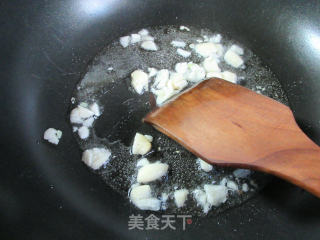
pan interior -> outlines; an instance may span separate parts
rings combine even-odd
[[[149,184],[158,198],[163,193],[172,193],[176,189],[185,188],[191,191],[206,184],[220,182],[224,177],[237,182],[240,187],[245,183],[250,186],[250,191],[241,193],[229,191],[229,198],[226,204],[214,209],[211,214],[220,212],[232,206],[238,205],[250,198],[268,182],[271,177],[260,173],[253,173],[249,179],[239,179],[232,176],[233,168],[214,167],[213,171],[209,173],[201,172],[196,161],[196,157],[175,142],[146,124],[141,123],[141,119],[151,110],[148,91],[139,96],[130,86],[130,73],[137,69],[142,69],[146,71],[148,67],[160,69],[174,69],[175,63],[187,61],[175,53],[177,49],[170,45],[170,41],[178,39],[190,44],[195,42],[201,36],[205,35],[209,36],[217,34],[209,30],[191,27],[191,32],[179,31],[179,27],[173,26],[162,26],[149,29],[151,34],[155,39],[161,50],[154,52],[142,51],[138,45],[124,48],[120,45],[118,39],[105,47],[89,66],[87,71],[79,83],[74,93],[75,101],[71,108],[82,102],[90,103],[97,102],[103,109],[103,114],[96,121],[90,138],[83,141],[75,134],[77,140],[81,149],[85,150],[94,147],[106,147],[112,151],[112,158],[106,167],[94,172],[100,175],[103,181],[126,198],[131,185],[135,182],[136,170],[135,166],[140,157],[129,153],[135,133],[139,132],[153,136],[153,150],[146,157],[152,162],[160,160],[169,164],[169,173],[166,179]],[[240,44],[245,51],[246,69],[234,69],[221,61],[220,65],[223,69],[235,72],[238,76],[240,84],[287,104],[287,99],[275,75],[267,68],[262,65],[260,60],[251,50]],[[189,197],[185,208],[179,209],[175,207],[174,202],[169,200],[167,212],[176,213],[186,212],[196,215],[203,215],[202,210],[197,205],[193,198]],[[238,43],[223,35],[223,46],[229,46]],[[194,54],[188,61],[200,62],[200,58]]]

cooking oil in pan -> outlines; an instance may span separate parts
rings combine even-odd
[[[195,189],[200,188],[205,184],[219,183],[224,179],[235,182],[239,187],[239,191],[229,191],[227,201],[218,207],[211,209],[210,214],[218,213],[228,208],[242,203],[252,196],[267,183],[270,177],[264,174],[253,172],[248,178],[236,178],[233,174],[234,169],[219,167],[215,166],[211,172],[205,172],[200,169],[195,156],[175,142],[146,124],[142,124],[141,120],[151,109],[149,98],[149,92],[139,95],[133,91],[130,85],[130,74],[137,69],[147,70],[147,68],[168,69],[173,70],[176,63],[187,61],[177,53],[176,49],[170,44],[172,40],[184,41],[188,45],[197,42],[202,35],[211,36],[216,34],[208,30],[191,28],[191,31],[180,31],[178,27],[172,26],[151,28],[150,33],[156,40],[159,50],[155,52],[142,50],[138,44],[123,48],[117,40],[110,44],[95,58],[75,90],[76,104],[83,102],[97,102],[103,109],[103,113],[95,122],[92,132],[91,137],[85,140],[81,140],[75,135],[82,150],[94,147],[106,147],[111,150],[112,156],[109,164],[94,173],[101,176],[105,183],[127,198],[130,187],[135,181],[137,173],[136,163],[142,156],[132,155],[130,150],[135,133],[139,132],[153,136],[152,149],[145,157],[151,162],[160,161],[169,164],[169,170],[167,176],[161,179],[150,183],[154,196],[160,198],[163,192],[170,195],[164,207],[168,213],[186,213],[194,215],[203,215],[203,211],[198,205],[190,192]],[[287,100],[279,82],[269,69],[263,66],[258,58],[248,49],[240,45],[244,50],[245,68],[233,68],[222,61],[219,65],[222,69],[231,71],[237,74],[240,84],[287,104]],[[184,188],[190,191],[184,207],[177,209],[171,195],[175,190]],[[223,35],[221,43],[225,46],[230,46],[236,42]],[[194,54],[186,60],[197,63],[202,61],[198,55]],[[240,190],[244,183],[249,186],[248,191]]]

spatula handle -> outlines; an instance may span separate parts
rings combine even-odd
[[[254,164],[256,169],[278,176],[302,188],[319,197],[320,197],[320,148],[316,146],[310,149],[306,148],[285,150],[277,152],[258,160]]]

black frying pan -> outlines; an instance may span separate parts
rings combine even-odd
[[[265,188],[258,196],[239,207],[230,210],[215,217],[201,219],[195,224],[188,226],[187,231],[128,231],[128,215],[137,212],[121,197],[110,189],[80,161],[81,153],[72,135],[68,121],[69,103],[75,85],[87,68],[87,63],[109,42],[134,29],[156,25],[193,25],[223,32],[252,49],[277,76],[288,96],[291,107],[300,126],[315,141],[320,144],[320,5],[318,1],[280,1],[276,0],[220,1],[209,0],[205,1],[100,0],[30,1],[9,0],[0,2],[1,90],[1,121],[0,201],[1,239],[188,239],[320,239],[320,200],[291,185],[276,179]],[[51,125],[63,130],[63,138],[58,148],[42,142],[43,131]]]

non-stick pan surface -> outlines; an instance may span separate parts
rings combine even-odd
[[[319,144],[320,140],[320,4],[316,1],[282,1],[274,0],[222,1],[110,0],[48,0],[30,1],[7,0],[0,3],[1,80],[0,85],[1,114],[0,204],[1,239],[201,239],[320,239],[320,200],[291,185],[276,179],[254,198],[240,206],[214,217],[197,220],[188,226],[186,231],[176,230],[141,231],[128,230],[129,215],[138,213],[123,198],[109,188],[80,161],[81,153],[72,136],[68,118],[70,100],[75,85],[85,71],[88,63],[107,43],[134,29],[157,25],[193,25],[223,32],[252,49],[279,78],[287,95],[298,122],[305,132]],[[43,131],[49,127],[55,127],[63,131],[63,139],[57,147],[45,143],[42,139]]]

